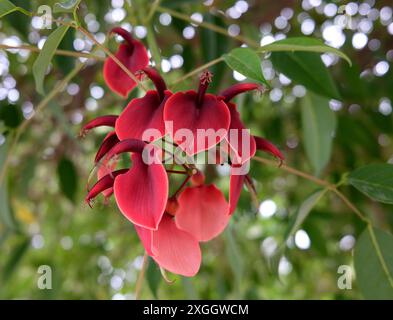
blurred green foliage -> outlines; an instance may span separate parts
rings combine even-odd
[[[42,112],[35,114],[10,155],[9,149],[21,123],[33,115],[34,109],[43,98],[36,91],[32,72],[37,53],[18,53],[2,50],[1,54],[10,64],[0,76],[2,89],[9,74],[15,81],[20,98],[0,100],[0,168],[8,155],[10,163],[0,188],[0,299],[103,299],[135,297],[135,285],[141,266],[143,250],[131,224],[121,215],[112,200],[106,205],[101,198],[91,210],[84,201],[85,189],[93,164],[94,154],[106,132],[91,133],[84,141],[77,138],[82,122],[99,115],[119,113],[127,103],[109,90],[103,81],[101,61],[88,64]],[[337,287],[339,265],[353,265],[353,246],[343,245],[359,237],[366,226],[336,197],[328,192],[309,210],[307,201],[320,190],[315,184],[274,167],[252,162],[251,173],[260,201],[272,200],[277,207],[272,216],[266,217],[253,206],[249,193],[245,189],[230,225],[223,235],[203,246],[203,265],[198,275],[190,279],[167,274],[175,282],[169,285],[163,280],[156,265],[150,259],[141,298],[177,299],[357,299],[363,297],[354,277],[351,290],[342,290]],[[347,40],[341,49],[351,58],[353,66],[342,59],[326,70],[316,53],[275,53],[262,57],[271,59],[273,66],[294,80],[291,84],[281,85],[277,76],[270,81],[273,90],[262,95],[247,94],[236,99],[242,118],[253,133],[268,138],[284,151],[287,164],[302,171],[314,173],[333,183],[340,181],[343,175],[369,163],[392,161],[393,143],[392,114],[381,103],[393,100],[393,67],[382,76],[373,75],[372,68],[380,61],[392,59],[393,42],[384,25],[376,20],[369,38],[380,40],[379,48],[356,50],[351,46],[352,30],[343,29]],[[161,56],[168,61],[176,54],[182,55],[183,65],[164,74],[167,83],[174,82],[189,71],[238,47],[241,42],[198,27],[193,39],[184,39],[183,32],[189,23],[172,17],[172,22],[167,26],[161,23],[162,13],[156,12],[151,21]],[[290,36],[301,36],[301,22],[296,18],[304,11],[300,1],[249,1],[250,8],[237,20],[222,14],[229,8],[235,5],[237,1],[213,1],[209,7],[199,1],[169,1],[162,1],[160,5],[190,15],[199,11],[206,21],[226,28],[231,25],[238,25],[243,35],[258,42],[261,37],[259,26],[273,23],[284,7],[292,8],[291,28],[285,32]],[[392,206],[369,199],[348,184],[340,188],[367,216],[375,226],[391,233],[393,224]],[[36,45],[40,36],[48,36],[52,30],[33,29],[31,19],[17,11],[0,19],[0,38],[17,37],[21,43]],[[104,35],[119,22],[107,21],[114,9],[110,1],[82,1],[78,13],[82,25]],[[296,97],[294,86],[300,83],[323,95],[341,101],[330,101],[336,119],[332,121],[326,113],[305,114],[304,99]],[[57,55],[44,81],[48,92],[73,69],[76,59]],[[230,69],[222,61],[212,69],[216,73],[211,90],[216,92],[235,82]],[[229,181],[225,168],[207,167],[208,177],[227,193]],[[52,268],[52,290],[41,290],[37,287],[38,267],[45,264]],[[297,246],[290,228],[297,220],[310,239],[310,247],[303,250]],[[84,38],[77,32],[69,30],[58,49],[72,50]],[[123,21],[135,27],[146,23],[125,0],[124,9],[126,14]],[[33,12],[41,5],[53,7],[56,1],[10,1]],[[313,18],[317,26],[313,36],[321,38],[320,26],[328,19],[311,8],[307,14]],[[313,145],[324,147],[333,129],[331,157],[315,152]],[[198,85],[196,76],[179,83],[172,88],[179,90]],[[276,262],[270,254],[281,244],[285,244],[284,258]],[[321,132],[309,127],[314,116],[324,129],[324,137],[309,137]],[[94,98],[93,87],[104,89],[104,97]],[[270,99],[276,87],[282,93],[281,99]],[[113,39],[106,43],[113,52],[117,45]],[[380,9],[390,1],[378,1],[375,8]],[[362,244],[368,251],[367,235],[362,235]],[[309,63],[296,65],[299,56]],[[90,52],[91,44],[84,43],[84,49]],[[329,103],[323,97],[317,105]],[[151,1],[146,1],[146,12],[151,6]],[[143,94],[137,90],[131,95],[138,96]]]

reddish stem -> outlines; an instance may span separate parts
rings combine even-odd
[[[176,198],[178,195],[186,185],[191,178],[191,176],[187,176],[186,178],[177,190],[173,195],[172,198]]]

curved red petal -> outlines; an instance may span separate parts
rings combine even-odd
[[[164,119],[167,131],[171,135],[173,140],[189,155],[193,155],[197,153],[208,149],[214,146],[222,140],[225,136],[229,127],[230,121],[230,114],[228,108],[225,103],[212,94],[205,94],[203,101],[198,107],[196,103],[197,95],[196,91],[189,91],[185,92],[179,92],[171,96],[167,101],[164,108]],[[210,134],[198,136],[198,130],[210,130]],[[191,136],[187,140],[183,135],[188,129]]]
[[[116,131],[110,131],[104,139],[96,154],[95,161],[95,163],[98,163],[107,153],[113,146],[119,142],[119,140],[115,132]]]
[[[227,103],[230,113],[231,117],[231,121],[228,134],[225,138],[229,145],[231,149],[231,157],[232,163],[237,164],[243,164],[256,154],[256,143],[254,138],[246,128],[240,118],[240,114],[237,110],[236,105],[232,103]]]
[[[253,83],[238,83],[234,85],[221,92],[219,95],[225,102],[229,102],[231,100],[236,96],[239,94],[249,91],[254,90],[258,90],[262,92],[264,91],[264,87],[262,85]]]
[[[113,187],[114,181],[116,177],[127,172],[129,170],[127,169],[122,169],[110,173],[106,175],[97,181],[95,185],[89,190],[87,195],[85,199],[88,204],[90,204],[91,200],[95,198],[96,196],[104,191],[109,189]]]
[[[111,90],[126,98],[130,91],[136,86],[136,82],[132,79],[127,74],[112,58],[108,57],[105,62],[104,67],[104,79]],[[149,61],[147,50],[140,41],[133,39],[131,48],[129,44],[120,44],[119,48],[115,56],[129,70],[134,74],[148,65]]]
[[[97,127],[104,126],[115,127],[115,124],[118,117],[117,115],[107,115],[105,116],[101,116],[94,119],[85,124],[81,130],[80,135],[82,136],[84,135],[90,130]]]
[[[132,160],[133,164],[131,169],[127,173],[117,177],[114,184],[114,194],[119,208],[126,218],[135,224],[150,229],[157,229],[165,209],[168,196],[168,178],[164,166],[160,163],[155,163],[148,165],[143,162],[142,154],[137,153],[132,153]]]
[[[223,194],[215,185],[211,184],[212,185],[203,185],[196,187],[190,187],[185,189],[178,198],[179,209],[176,212],[176,225],[181,229],[188,232],[200,241],[208,241],[219,235],[225,228],[229,221],[229,206]]]
[[[168,215],[164,215],[158,228],[158,230],[152,232],[152,258],[163,268],[173,273],[190,277],[195,275],[199,270],[202,258],[198,241],[191,235],[188,232],[178,229],[173,219]]]
[[[135,152],[141,154],[147,145],[146,143],[140,140],[134,139],[126,139],[128,140],[123,140],[114,145],[107,153],[106,156],[107,159],[110,159],[116,155],[127,152]]]
[[[231,174],[230,179],[229,201],[230,207],[229,212],[230,216],[235,210],[237,206],[238,201],[240,197],[244,182],[245,181],[246,175],[239,175]]]
[[[276,157],[283,161],[285,158],[278,148],[276,146],[266,139],[262,138],[263,137],[254,136],[256,143],[256,145],[257,149],[271,154]]]
[[[120,140],[129,139],[137,139],[151,142],[160,138],[165,135],[165,127],[163,117],[164,106],[167,100],[171,95],[171,91],[165,91],[165,97],[162,101],[157,91],[148,91],[143,98],[137,98],[132,100],[120,115],[116,123],[115,130]],[[155,131],[154,136],[148,136],[144,137],[144,133],[148,134],[147,129],[152,129]]]

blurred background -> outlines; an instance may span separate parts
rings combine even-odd
[[[107,205],[101,198],[91,210],[84,201],[86,186],[96,151],[107,130],[96,130],[83,139],[77,137],[82,124],[98,115],[118,114],[128,102],[108,90],[103,80],[102,61],[88,60],[87,65],[41,113],[35,110],[43,98],[36,91],[31,69],[38,53],[29,50],[7,49],[3,46],[29,45],[41,48],[51,30],[42,30],[42,20],[15,12],[0,19],[0,105],[0,168],[6,156],[10,162],[0,189],[0,299],[134,299],[136,280],[141,269],[144,252],[132,226],[120,213],[112,200]],[[343,174],[367,163],[386,161],[393,163],[392,123],[393,75],[393,33],[392,0],[336,1],[314,0],[292,1],[251,0],[161,1],[147,26],[140,12],[148,12],[153,1],[122,0],[102,1],[88,0],[81,3],[78,13],[83,25],[114,53],[117,47],[116,39],[107,40],[107,33],[112,27],[122,25],[148,46],[148,36],[152,29],[161,57],[161,70],[167,82],[172,83],[188,72],[242,44],[232,37],[240,34],[263,45],[291,36],[313,36],[346,53],[353,62],[352,67],[332,54],[322,54],[323,63],[328,66],[342,98],[328,101],[337,119],[330,160],[319,174],[324,179],[337,182]],[[351,290],[340,290],[337,285],[339,265],[352,265],[353,246],[364,225],[335,197],[329,195],[321,199],[298,231],[286,240],[285,236],[291,216],[317,187],[312,183],[273,167],[253,162],[251,172],[261,203],[257,209],[245,189],[229,227],[220,237],[203,246],[203,263],[199,274],[191,279],[168,274],[176,282],[167,285],[154,263],[150,263],[143,283],[142,298],[177,299],[357,299],[362,297],[354,280]],[[270,59],[262,59],[264,77],[271,82],[273,89],[263,95],[247,94],[236,99],[244,121],[254,134],[264,136],[281,148],[289,166],[311,173],[314,169],[305,152],[300,109],[307,89],[275,70]],[[391,231],[393,220],[390,206],[372,202],[355,190],[344,186],[343,191],[379,226]],[[56,55],[44,83],[48,92],[72,70],[79,58]],[[245,78],[221,62],[210,69],[215,75],[211,90],[215,92]],[[83,35],[69,29],[59,49],[90,53],[94,44]],[[229,171],[227,166],[207,168],[209,178],[228,193]],[[228,37],[172,16],[171,9],[195,20],[212,23],[227,29]],[[38,268],[43,265],[50,266],[52,271],[52,290],[38,289]],[[33,12],[41,5],[53,6],[56,1],[12,0],[13,3]],[[277,270],[269,267],[269,260],[284,240],[287,248],[277,262]],[[178,90],[198,86],[195,76],[172,86]],[[20,140],[8,155],[11,138],[19,130]],[[144,94],[136,89],[130,98]],[[138,5],[145,5],[145,11],[138,10]]]

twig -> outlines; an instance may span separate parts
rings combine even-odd
[[[140,299],[142,287],[143,282],[146,269],[147,269],[148,263],[148,256],[147,252],[145,252],[143,258],[143,260],[142,267],[136,282],[135,293],[135,299],[138,300]]]

